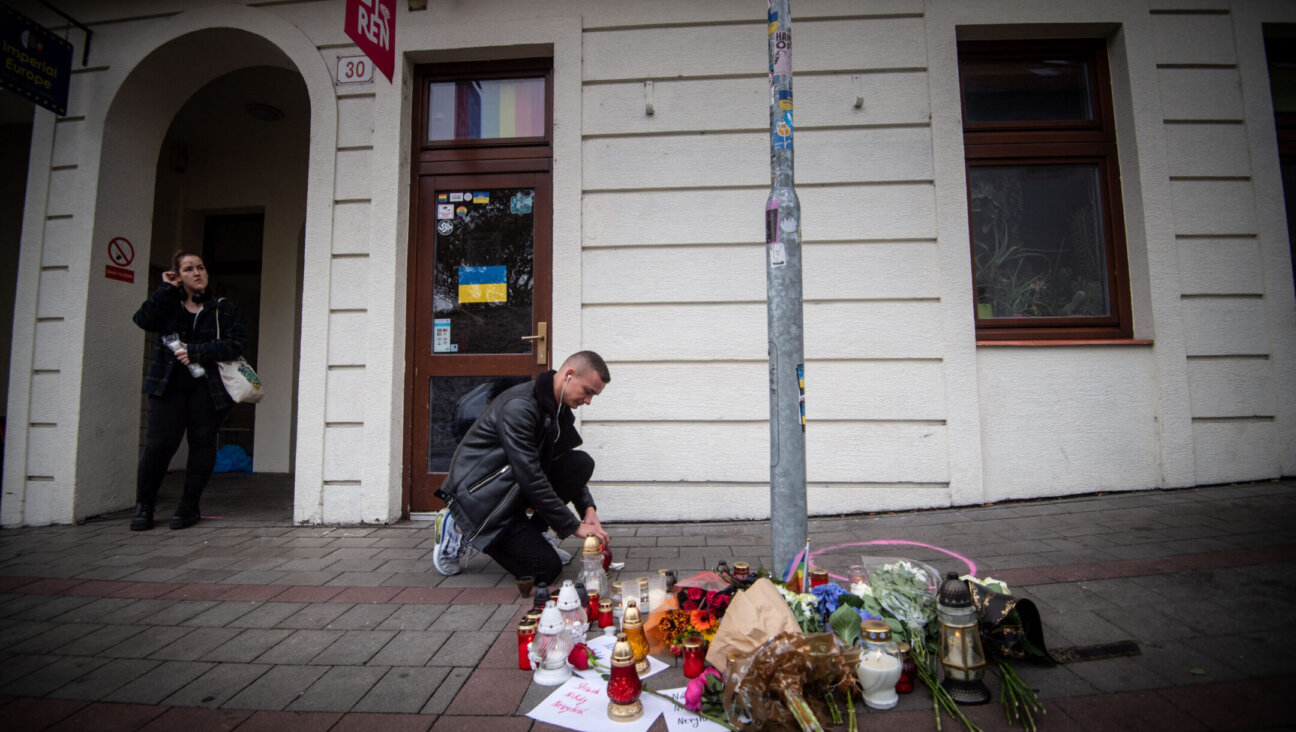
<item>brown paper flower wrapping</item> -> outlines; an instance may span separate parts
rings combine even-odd
[[[727,655],[732,652],[747,654],[759,648],[772,637],[784,633],[800,633],[800,629],[790,608],[770,580],[763,578],[753,583],[747,590],[739,592],[729,605],[706,655],[706,662],[727,673]]]
[[[736,660],[726,679],[723,703],[731,724],[738,724],[740,716],[748,718],[756,729],[791,730],[817,729],[816,724],[832,725],[831,717],[823,693],[829,690],[839,693],[843,699],[846,692],[856,693],[855,667],[859,664],[859,649],[841,650],[831,633],[804,635],[798,630],[769,637],[755,650]]]

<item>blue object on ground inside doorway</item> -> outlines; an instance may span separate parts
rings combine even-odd
[[[252,460],[242,448],[236,445],[226,445],[218,450],[213,473],[230,473],[235,472],[252,473]]]

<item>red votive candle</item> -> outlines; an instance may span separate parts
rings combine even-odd
[[[518,661],[519,669],[528,671],[532,670],[531,662],[529,656],[529,645],[536,635],[537,629],[537,625],[534,620],[524,619],[519,625],[517,631],[518,655]]]
[[[695,678],[703,672],[705,663],[705,652],[701,636],[691,636],[683,642],[683,671],[685,676],[690,679]]]

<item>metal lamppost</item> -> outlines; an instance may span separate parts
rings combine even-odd
[[[802,262],[800,240],[800,205],[794,188],[793,125],[790,0],[770,0],[768,16],[768,43],[770,86],[771,187],[766,206],[766,258],[770,396],[771,500],[771,539],[774,567],[785,568],[805,543],[807,532],[802,287]]]

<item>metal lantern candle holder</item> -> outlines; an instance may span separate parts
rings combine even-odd
[[[970,592],[965,582],[959,579],[957,573],[949,572],[938,593],[938,614],[941,625],[940,634],[940,659],[944,672],[942,684],[956,703],[966,705],[984,704],[990,700],[990,690],[985,686],[986,659],[981,643],[977,612]]]

